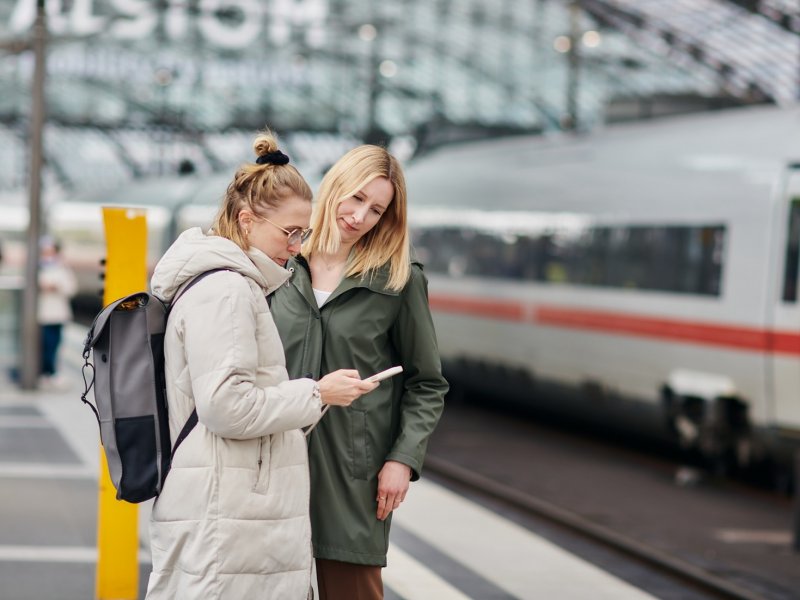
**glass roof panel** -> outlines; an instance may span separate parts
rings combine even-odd
[[[96,0],[84,2],[47,2],[50,32],[47,89],[49,133],[47,163],[65,189],[105,185],[119,178],[173,172],[187,159],[200,172],[226,168],[248,153],[252,132],[269,125],[290,140],[290,135],[337,136],[339,148],[373,136],[413,137],[430,130],[555,131],[571,124],[587,129],[604,122],[614,99],[674,95],[713,96],[749,93],[753,84],[779,101],[797,97],[800,37],[763,15],[754,15],[721,0],[593,0],[591,13],[581,11],[573,21],[567,0],[406,0],[398,3],[363,0],[229,0],[217,2]],[[36,0],[0,0],[0,123],[14,133],[28,121],[33,59],[19,44],[29,39]],[[0,189],[23,186],[25,178],[1,165]],[[638,29],[629,21],[606,18],[609,9],[640,16],[647,26]],[[301,152],[315,168],[330,161],[328,153]],[[20,135],[11,135],[5,152],[24,157]],[[74,162],[101,156],[103,169],[81,169]],[[88,148],[65,157],[61,144],[81,141]],[[567,51],[572,34],[580,61],[572,64]]]

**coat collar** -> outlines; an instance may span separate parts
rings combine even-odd
[[[171,301],[180,288],[199,274],[214,269],[225,269],[235,271],[251,279],[267,293],[271,293],[289,278],[290,273],[273,261],[262,252],[252,247],[246,252],[229,239],[205,233],[198,227],[185,230],[165,253],[156,266],[151,282],[151,286],[154,294],[165,301]]]
[[[272,293],[288,280],[292,273],[276,263],[261,251],[256,248],[251,246],[247,251],[247,255],[263,277],[263,281],[259,283],[268,295]]]
[[[374,271],[371,275],[366,277],[352,276],[344,278],[332,293],[326,304],[348,291],[355,288],[366,288],[373,292],[390,296],[396,296],[400,293],[386,287],[389,279],[389,265],[387,264]],[[298,256],[291,259],[286,266],[292,273],[291,281],[312,307],[317,307],[313,292],[309,265],[305,257]]]

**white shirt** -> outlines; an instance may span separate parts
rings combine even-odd
[[[312,288],[318,307],[322,307],[323,305],[328,299],[332,293],[332,292],[323,291],[318,289]]]

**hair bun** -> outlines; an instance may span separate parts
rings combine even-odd
[[[289,157],[279,150],[274,150],[276,151],[266,153],[258,156],[255,162],[261,165],[267,164],[278,165],[284,165],[289,163]]]
[[[275,134],[271,130],[267,129],[266,130],[259,132],[254,141],[252,147],[255,156],[262,156],[262,155],[277,151],[279,147]]]

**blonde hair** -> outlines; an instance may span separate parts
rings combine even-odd
[[[299,197],[310,202],[313,196],[310,187],[294,166],[287,164],[268,164],[246,163],[239,167],[228,187],[220,209],[212,226],[213,234],[229,239],[246,251],[250,246],[239,223],[239,213],[247,208],[257,216],[264,216],[264,212],[278,207],[283,201],[290,197]],[[277,151],[278,145],[274,135],[269,129],[257,134],[253,144],[253,149],[257,157]]]
[[[404,287],[410,276],[410,256],[407,220],[407,198],[405,180],[399,161],[383,148],[372,145],[362,145],[348,152],[331,167],[323,178],[318,195],[318,204],[311,222],[312,234],[303,247],[304,254],[309,257],[315,253],[331,254],[337,252],[341,243],[337,220],[337,210],[342,201],[352,196],[376,178],[383,177],[389,180],[394,190],[393,199],[375,226],[356,243],[345,271],[345,276],[359,275],[363,278],[374,275],[375,270],[389,263],[389,274],[387,288],[398,291]]]

